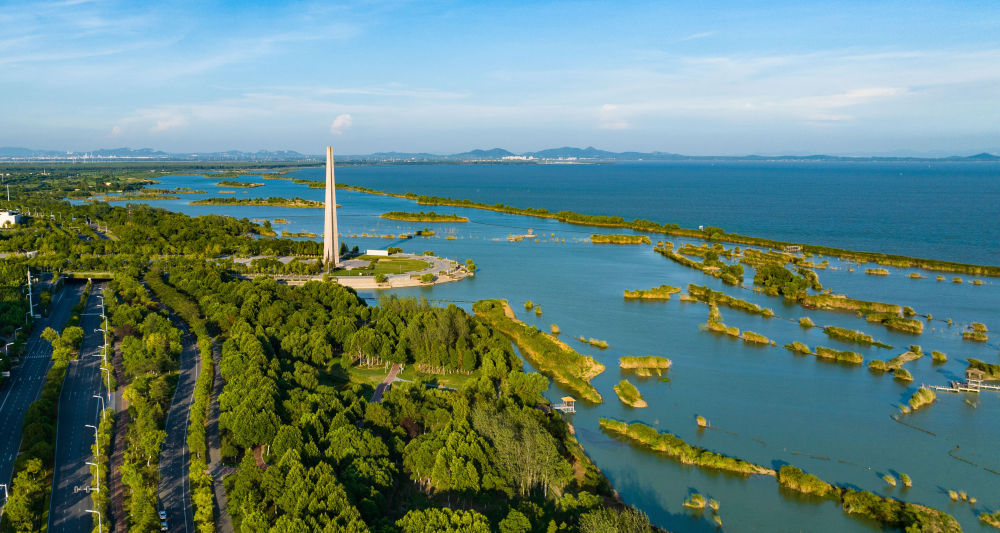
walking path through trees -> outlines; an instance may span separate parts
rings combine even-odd
[[[397,376],[402,370],[402,365],[398,364],[393,364],[387,377],[376,388],[371,400],[371,403],[380,403],[384,394],[395,380]]]

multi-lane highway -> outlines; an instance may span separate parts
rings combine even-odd
[[[12,478],[14,462],[22,439],[22,427],[24,415],[30,403],[38,398],[51,362],[51,345],[40,337],[41,332],[48,326],[60,331],[69,318],[73,306],[78,302],[83,290],[83,285],[69,282],[54,298],[50,317],[37,320],[27,343],[25,354],[20,365],[12,369],[10,379],[6,380],[0,388],[0,483],[10,485]]]
[[[178,317],[172,315],[171,320],[183,332],[179,377],[165,424],[166,437],[163,443],[159,461],[159,474],[158,493],[162,509],[167,513],[167,522],[171,531],[187,532],[194,533],[193,512],[189,476],[189,453],[186,439],[193,394],[199,370],[198,348],[194,337]]]
[[[103,333],[99,330],[101,323],[99,300],[96,296],[102,292],[103,284],[95,284],[80,319],[84,335],[77,360],[70,362],[61,393],[59,404],[54,477],[48,519],[48,531],[89,533],[93,528],[93,517],[86,511],[91,508],[90,490],[97,487],[87,462],[94,462],[92,451],[102,405],[106,400],[100,368]],[[98,490],[107,490],[106,486]]]

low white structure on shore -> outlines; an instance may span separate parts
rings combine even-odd
[[[369,249],[365,251],[365,255],[376,256],[382,256],[387,257],[390,255],[388,250],[373,249]]]
[[[21,217],[18,211],[0,211],[0,227],[9,226],[13,226],[17,224],[21,221]]]

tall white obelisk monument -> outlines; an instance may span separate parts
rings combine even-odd
[[[340,266],[339,254],[340,248],[337,222],[334,168],[333,148],[329,146],[326,149],[326,169],[324,227],[324,244],[323,261],[326,266],[335,268]]]

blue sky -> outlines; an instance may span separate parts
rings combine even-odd
[[[1000,153],[1000,2],[985,2],[441,2],[135,2],[72,0],[47,2],[0,2],[0,145],[75,150],[125,146],[181,151],[288,149],[317,154],[328,143],[341,155],[395,150],[446,153],[499,146],[518,152],[565,145],[692,154],[759,154]]]

